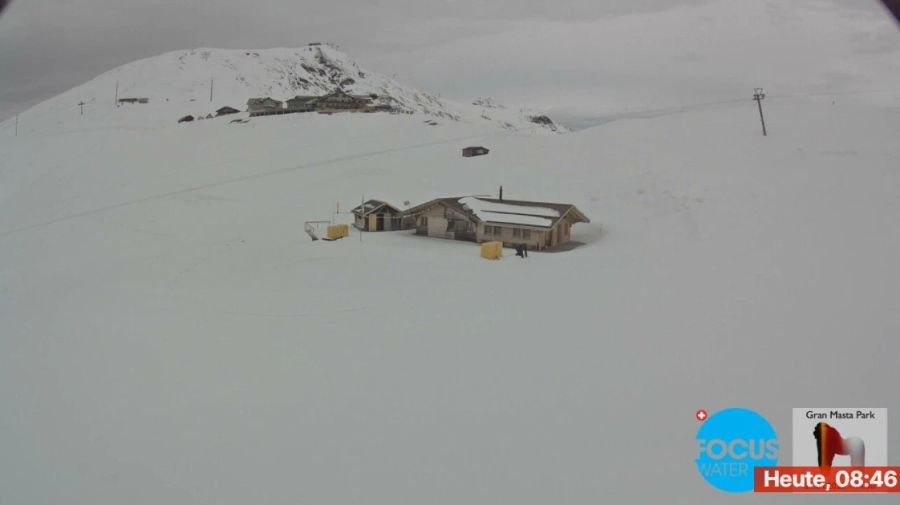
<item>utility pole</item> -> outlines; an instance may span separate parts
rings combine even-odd
[[[118,94],[119,82],[117,79],[116,83],[115,92],[114,104],[117,108],[118,106]]]
[[[83,106],[86,104],[82,101],[78,104],[80,108],[80,115],[84,116],[83,115]]]
[[[767,136],[766,128],[762,109],[761,105],[761,101],[765,98],[765,94],[763,88],[754,88],[754,95],[753,100],[757,101],[758,105],[761,122],[763,135]]]
[[[214,101],[213,100],[213,79],[211,76],[210,81],[210,102]]]
[[[14,136],[17,136],[19,115],[17,114],[15,117],[15,127]]]

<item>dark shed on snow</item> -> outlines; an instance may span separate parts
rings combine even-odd
[[[194,117],[191,115],[186,115],[179,119],[178,122],[179,123],[189,122],[194,121]]]
[[[485,155],[489,153],[489,149],[482,146],[470,146],[462,149],[462,157],[471,157],[476,156]]]

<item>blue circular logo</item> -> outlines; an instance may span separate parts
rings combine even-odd
[[[701,426],[696,436],[698,452],[696,463],[701,474],[708,483],[722,491],[734,493],[746,492],[754,489],[754,467],[759,466],[776,466],[780,447],[775,431],[766,419],[752,410],[741,408],[730,408],[711,415]]]

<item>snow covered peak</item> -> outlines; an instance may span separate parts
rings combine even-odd
[[[37,130],[74,130],[89,126],[114,126],[161,123],[169,124],[186,115],[204,117],[225,106],[245,111],[248,98],[268,97],[283,101],[298,95],[319,96],[341,89],[349,94],[370,96],[374,104],[388,105],[396,112],[424,114],[443,119],[483,124],[488,122],[499,128],[532,132],[558,132],[557,125],[535,125],[521,112],[452,102],[412,88],[385,76],[367,71],[334,46],[323,43],[314,43],[304,47],[255,50],[238,50],[203,48],[171,52],[127,64],[105,73],[87,83],[40,104],[21,115]],[[117,99],[147,99],[123,104]]]

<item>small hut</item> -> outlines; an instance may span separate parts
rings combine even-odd
[[[191,115],[187,115],[182,117],[178,120],[178,123],[192,122],[195,118]]]
[[[354,226],[363,231],[380,231],[403,230],[415,228],[415,217],[404,217],[402,211],[384,201],[376,200],[369,200],[351,210],[354,215]]]
[[[232,107],[228,106],[223,106],[216,111],[216,116],[222,116],[232,114],[239,113],[240,111]]]

